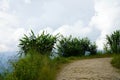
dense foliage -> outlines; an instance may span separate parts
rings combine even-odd
[[[62,37],[58,44],[57,43],[58,54],[61,56],[67,57],[72,56],[80,56],[85,55],[85,52],[88,51],[92,54],[96,54],[97,49],[95,48],[97,48],[95,43],[91,43],[89,39],[87,38],[81,38],[83,39],[75,38],[71,37],[73,36],[65,37],[62,36]]]
[[[80,38],[74,38],[71,36],[67,37],[69,38],[61,36],[60,40],[58,42],[59,44],[56,43],[59,38],[60,37],[56,37],[59,35],[52,36],[54,35],[47,34],[46,35],[44,31],[41,35],[35,36],[35,35],[32,30],[29,36],[25,35],[24,36],[21,40],[20,38],[20,43],[19,45],[20,49],[20,53],[23,54],[27,55],[25,54],[29,53],[30,50],[34,50],[38,53],[43,54],[50,54],[50,53],[54,47],[55,44],[57,44],[58,55],[59,53],[61,57],[62,56],[66,56],[64,57],[73,56],[80,56],[85,55],[85,52],[88,51],[93,55],[94,54],[96,54],[97,49],[95,48],[97,48],[95,43],[91,43],[89,39],[87,38],[78,39]]]
[[[106,38],[107,42],[104,49],[107,51],[105,52],[114,53],[120,53],[120,30],[118,30],[114,31],[111,35],[107,35]]]
[[[25,54],[26,55],[29,51],[34,49],[36,51],[41,54],[45,54],[46,53],[47,54],[51,52],[54,47],[54,43],[56,43],[57,39],[57,35],[54,36],[50,34],[46,33],[43,31],[42,34],[41,34],[37,36],[35,36],[35,35],[32,30],[29,36],[25,35],[24,36],[21,40],[20,38],[20,44],[19,45],[20,49],[20,53],[23,54]]]

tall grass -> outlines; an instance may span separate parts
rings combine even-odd
[[[30,55],[20,59],[17,61],[12,61],[11,63],[13,68],[13,72],[9,73],[6,77],[5,80],[55,80],[56,73],[55,70],[56,68],[54,67],[56,67],[53,60],[52,60],[47,56],[43,55],[45,56],[39,54],[35,54],[31,56],[32,55]]]
[[[56,76],[58,72],[61,67],[61,64],[63,64],[69,61],[68,60],[67,58],[59,57],[53,59],[49,58],[51,57],[47,55],[43,55],[38,53],[34,51],[30,51],[28,55],[20,57],[21,58],[16,57],[18,58],[15,57],[13,60],[13,57],[10,61],[9,59],[10,69],[9,67],[10,71],[6,69],[2,72],[4,73],[0,73],[0,80],[55,80],[56,78]]]
[[[112,65],[117,68],[120,69],[120,54],[118,54],[114,56],[111,62]]]
[[[5,76],[0,75],[0,80],[55,80],[56,78],[56,76],[58,72],[61,67],[61,64],[63,64],[69,61],[68,60],[67,58],[59,57],[52,59],[47,55],[42,55],[34,51],[30,51],[29,55],[23,56],[25,57],[21,57],[18,59],[13,59],[8,62],[10,63],[12,67],[11,66],[12,71],[10,72],[6,72]]]

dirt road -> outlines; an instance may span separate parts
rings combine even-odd
[[[92,59],[82,60],[76,61],[72,63],[71,63],[64,67],[60,73],[58,75],[57,80],[120,80],[120,74],[117,69],[113,68],[111,64],[110,65],[111,58],[95,58],[97,59]]]

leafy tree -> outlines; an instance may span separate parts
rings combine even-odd
[[[111,35],[106,35],[106,38],[107,42],[104,49],[106,49],[106,51],[109,51],[111,53],[120,53],[120,30],[118,30],[114,31]]]
[[[72,56],[80,56],[85,55],[85,51],[88,51],[92,53],[90,54],[96,54],[96,47],[97,49],[96,44],[92,44],[88,38],[81,38],[83,39],[76,38],[72,38],[72,36],[68,36],[70,37],[62,37],[61,41],[60,39],[58,46],[57,44],[58,54],[61,56],[67,57]]]
[[[97,52],[97,48],[96,43],[91,43],[89,46],[89,50],[91,54],[91,55],[95,55]]]
[[[59,54],[59,55],[67,57],[70,56],[76,56],[80,55],[80,49],[81,49],[79,45],[80,45],[80,43],[78,39],[76,38],[72,39],[72,36],[67,37],[69,38],[62,37],[62,40],[60,40],[58,45],[57,46]]]
[[[82,51],[83,56],[85,53],[85,51],[89,51],[90,49],[89,50],[90,41],[87,37],[85,38],[83,38],[80,40]]]
[[[22,54],[27,55],[28,52],[29,54],[29,51],[36,51],[41,54],[49,54],[52,50],[54,47],[54,43],[56,43],[57,39],[57,35],[53,36],[51,34],[47,33],[46,34],[43,30],[42,34],[35,36],[34,32],[31,30],[31,32],[29,36],[25,35],[24,34],[24,38],[23,36],[21,40],[20,38],[20,45],[19,43],[20,51],[21,56]]]

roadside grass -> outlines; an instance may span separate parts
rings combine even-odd
[[[72,61],[77,60],[87,59],[98,58],[102,58],[111,57],[115,54],[98,54],[94,55],[82,56],[78,57],[80,56],[76,57],[69,57],[67,58],[70,63],[71,59]]]
[[[112,61],[111,62],[112,65],[117,68],[120,69],[120,54],[115,54],[113,57]]]
[[[13,72],[9,73],[8,74],[5,79],[6,80],[55,80],[55,76],[56,74],[55,69],[55,65],[53,61],[47,56],[46,56],[35,54],[36,55],[26,57],[24,58],[19,59],[21,60],[16,61],[12,61],[11,64],[13,67]]]

